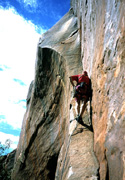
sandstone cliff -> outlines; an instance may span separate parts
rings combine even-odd
[[[13,170],[15,156],[16,150],[15,150],[10,153],[6,155],[2,156],[0,156],[0,180],[10,180],[11,178],[11,174],[12,168]]]
[[[108,179],[113,180],[121,180],[125,179],[125,145],[124,141],[125,121],[125,88],[124,84],[125,60],[125,2],[122,0],[71,0],[71,9],[60,21],[44,34],[40,38],[38,45],[34,80],[31,84],[27,98],[27,109],[24,118],[19,142],[16,154],[15,162],[12,177],[13,180],[45,180],[53,179],[60,180],[73,180],[79,179],[94,180],[99,179],[104,180]],[[92,81],[92,90],[93,88],[92,101],[88,105],[83,118],[85,125],[78,124],[76,121],[69,122],[76,116],[76,104],[71,94],[72,88],[69,81],[69,76],[76,74],[81,73],[83,69],[87,71]],[[93,132],[91,127],[92,122]]]

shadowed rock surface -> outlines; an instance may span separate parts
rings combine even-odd
[[[31,84],[27,98],[27,109],[24,118],[19,142],[16,154],[12,177],[13,180],[38,180],[54,180],[68,180],[66,179],[74,180],[78,179],[83,180],[95,180],[99,179],[104,180],[121,180],[125,179],[125,146],[124,142],[125,120],[125,85],[124,81],[125,63],[125,50],[124,46],[125,42],[125,2],[113,0],[71,0],[71,8],[67,14],[55,25],[49,30],[41,36],[38,45],[35,72],[35,79]],[[83,117],[84,124],[78,124],[74,119],[76,116],[76,103],[71,94],[72,88],[69,81],[69,76],[81,73],[83,69],[87,71],[92,81],[92,86],[93,92],[92,101],[88,105]]]
[[[10,153],[6,155],[2,156],[0,156],[0,180],[10,180],[11,178],[11,172],[14,166],[14,160],[16,152],[16,150],[15,150]]]

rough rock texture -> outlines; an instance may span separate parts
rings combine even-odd
[[[16,150],[13,151],[7,155],[1,156],[0,157],[0,180],[10,180],[11,178],[11,172],[14,166],[14,161]]]
[[[85,124],[83,125],[80,124],[75,121],[72,121],[70,126],[69,129],[69,136],[70,134],[69,140],[66,146],[66,150],[64,152],[63,149],[64,148],[62,145],[62,150],[60,151],[60,155],[58,159],[58,164],[55,177],[56,180],[61,179],[65,179],[74,180],[78,179],[83,180],[85,179],[90,180],[96,180],[99,178],[98,171],[99,168],[98,163],[93,150],[93,133],[90,125],[89,118],[89,109],[88,112],[85,113],[83,118]],[[72,105],[73,105],[72,109],[70,111],[70,115],[71,121],[74,116],[76,112],[75,107],[75,103],[76,102],[72,101]]]
[[[110,180],[116,180],[125,179],[125,145],[124,141],[125,121],[125,1],[106,0],[94,1],[89,0],[87,1],[79,1],[81,12],[80,20],[81,24],[81,56],[83,64],[83,68],[87,69],[91,75],[92,81],[93,92],[92,105],[93,111],[93,115],[94,141],[94,148],[100,167],[100,179],[106,179],[106,176],[108,176]]]
[[[124,81],[125,63],[125,51],[124,47],[125,41],[125,2],[113,0],[71,0],[71,8],[67,14],[54,26],[44,34],[40,38],[37,52],[35,78],[31,84],[27,98],[27,110],[24,116],[20,139],[18,145],[12,177],[13,180],[32,180],[36,179],[48,180],[50,179],[63,180],[67,179],[74,180],[78,179],[95,180],[99,179],[104,180],[121,180],[125,179],[125,146],[124,142],[125,120],[125,85]],[[91,103],[89,102],[83,118],[85,125],[79,125],[76,121],[72,121],[76,115],[76,103],[72,98],[71,93],[72,89],[68,77],[74,74],[81,73],[82,69],[87,70],[92,82],[93,95]],[[92,122],[94,134],[92,131],[91,123]]]

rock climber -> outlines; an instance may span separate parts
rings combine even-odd
[[[69,77],[74,90],[75,90],[75,93],[73,97],[74,97],[77,103],[77,111],[78,115],[77,115],[76,119],[78,122],[82,122],[82,116],[85,110],[87,102],[88,102],[89,98],[91,95],[91,81],[89,77],[88,78],[88,73],[85,71],[83,71],[83,73],[78,75],[74,75]],[[81,112],[80,111],[80,101],[82,101],[82,102],[84,101]],[[75,87],[74,81],[77,81],[75,82],[77,83]]]

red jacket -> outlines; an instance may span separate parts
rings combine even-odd
[[[77,82],[76,89],[77,93],[78,91],[77,97],[81,98],[80,99],[85,96],[88,97],[92,96],[91,95],[90,91],[91,93],[91,81],[88,76],[83,74],[81,74],[77,75],[71,76],[72,81],[76,81]],[[87,85],[83,87],[85,88],[81,88],[80,85],[81,82],[85,82],[86,84]]]
[[[75,75],[71,76],[72,80],[72,81],[76,81],[77,83],[78,84],[82,82],[84,82],[89,86],[90,85],[90,81],[89,77],[84,75],[85,74],[78,74],[80,75]]]

